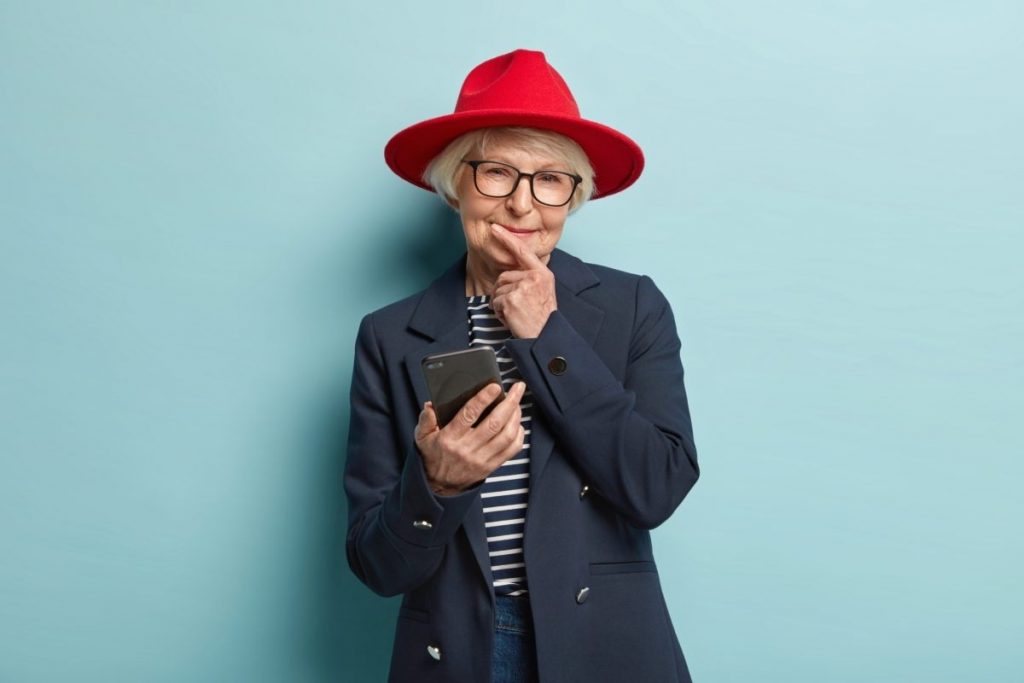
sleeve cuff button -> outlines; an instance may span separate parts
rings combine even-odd
[[[551,373],[555,375],[560,375],[564,374],[567,368],[567,363],[564,357],[556,356],[549,361],[548,368]]]

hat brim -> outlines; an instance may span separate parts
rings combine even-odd
[[[583,148],[595,172],[595,199],[605,197],[624,190],[636,181],[644,168],[644,156],[639,146],[630,138],[608,126],[581,118],[507,110],[489,110],[449,114],[417,123],[395,134],[385,147],[385,160],[389,167],[400,177],[421,188],[434,190],[421,179],[427,166],[455,137],[475,129],[498,126],[523,126],[549,130],[570,137]]]

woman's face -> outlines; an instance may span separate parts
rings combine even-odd
[[[560,239],[568,212],[568,204],[558,207],[547,206],[536,201],[531,194],[529,179],[522,178],[512,195],[501,198],[493,198],[481,194],[475,187],[472,167],[465,163],[457,186],[458,200],[454,203],[460,214],[470,257],[491,271],[518,269],[518,264],[506,247],[491,234],[492,225],[497,225],[516,237],[546,264],[551,253]],[[484,156],[489,161],[497,161],[513,166],[526,174],[540,170],[571,171],[564,161],[548,157],[510,145],[492,144]]]

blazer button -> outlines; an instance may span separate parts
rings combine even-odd
[[[589,587],[583,587],[577,592],[576,596],[576,600],[577,604],[582,604],[588,599],[590,590]]]
[[[549,361],[548,368],[551,373],[555,375],[560,375],[564,374],[567,368],[567,363],[564,357],[556,356]]]
[[[427,520],[417,520],[413,522],[413,527],[422,530],[428,530],[432,529],[432,523]]]
[[[589,485],[584,484],[581,489],[579,493],[579,498],[582,500],[588,493],[590,488]]]
[[[435,645],[428,645],[427,648],[428,654],[436,661],[441,661],[441,651],[439,647]]]

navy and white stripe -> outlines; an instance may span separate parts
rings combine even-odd
[[[527,594],[527,585],[523,549],[529,487],[530,440],[532,416],[532,397],[528,389],[521,400],[522,423],[525,434],[523,450],[494,471],[483,483],[481,495],[494,589],[497,595],[521,596]],[[496,354],[504,391],[508,392],[514,383],[523,378],[503,343],[512,337],[508,329],[499,321],[489,303],[490,297],[485,295],[467,297],[470,346],[490,345]]]

